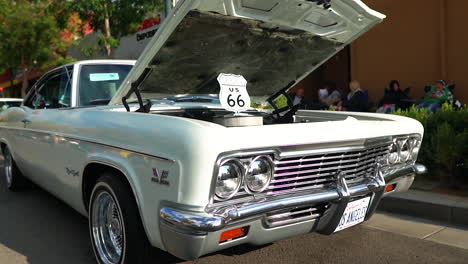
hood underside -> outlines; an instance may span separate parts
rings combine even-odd
[[[150,65],[154,70],[140,86],[142,93],[211,94],[217,94],[220,88],[216,79],[220,73],[231,73],[244,76],[248,82],[249,95],[265,96],[274,93],[277,89],[285,86],[302,75],[305,69],[310,69],[318,64],[340,47],[341,43],[317,36],[311,33],[300,30],[271,29],[264,22],[205,12],[191,11],[185,18],[155,57]]]
[[[143,98],[154,99],[177,94],[217,94],[220,90],[217,80],[218,74],[223,73],[242,75],[247,81],[247,89],[250,95],[266,97],[283,88],[293,81],[299,81],[360,35],[382,20],[384,16],[369,9],[358,0],[334,0],[331,7],[316,4],[322,1],[286,0],[282,1],[268,0],[207,0],[189,1],[185,0],[180,2],[143,53],[122,87],[112,100],[110,104],[120,104],[123,96],[128,94],[132,83],[139,78],[146,68],[151,70],[139,87]]]

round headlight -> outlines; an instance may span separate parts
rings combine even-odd
[[[393,143],[391,146],[390,152],[389,152],[387,160],[389,164],[394,164],[398,162],[398,147],[396,143]]]
[[[411,155],[410,159],[414,161],[416,161],[418,154],[420,145],[420,141],[419,138],[415,137],[410,137],[408,140],[408,142],[410,150]]]
[[[408,161],[411,156],[411,151],[408,140],[406,139],[398,139],[397,142],[399,150],[399,160],[400,162],[404,162]]]
[[[257,193],[264,191],[268,187],[273,176],[274,166],[273,162],[269,156],[258,156],[251,162],[246,174],[244,181],[246,186],[249,191]]]
[[[232,197],[236,194],[240,187],[242,183],[242,179],[244,171],[242,163],[240,161],[233,159],[227,160],[222,163],[219,168],[217,178],[215,190],[215,195],[222,200],[226,200]]]

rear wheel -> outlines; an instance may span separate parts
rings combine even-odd
[[[106,264],[147,263],[150,254],[151,248],[145,233],[134,197],[129,186],[121,181],[116,175],[108,174],[103,174],[98,180],[92,191],[89,207],[89,224],[90,234],[94,252],[99,263]]]
[[[5,183],[8,190],[13,191],[17,191],[22,189],[26,184],[26,180],[19,170],[14,160],[8,147],[6,145],[3,151],[4,157],[4,171]]]

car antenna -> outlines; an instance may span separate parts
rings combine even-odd
[[[149,74],[152,70],[152,68],[148,67],[144,69],[144,70],[137,80],[131,83],[131,85],[130,89],[126,95],[122,97],[122,102],[128,113],[129,111],[130,113],[130,108],[127,102],[127,100],[132,93],[135,93],[136,96],[139,104],[139,109],[135,111],[138,112],[145,113],[149,113],[150,110],[152,105],[150,100],[145,105],[143,102],[139,89],[140,84],[149,76]]]

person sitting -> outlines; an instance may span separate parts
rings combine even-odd
[[[328,107],[337,103],[341,100],[341,94],[338,90],[336,84],[332,82],[327,82],[324,87],[324,88],[319,90],[319,101],[326,107]]]
[[[382,113],[388,113],[393,112],[397,109],[398,109],[402,108],[403,104],[402,99],[408,99],[408,96],[401,90],[399,82],[396,80],[392,80],[389,85],[389,88],[385,90],[385,92],[384,97],[380,100],[379,105],[379,109],[378,107],[377,112]]]
[[[345,101],[339,101],[337,110],[342,111],[368,112],[368,97],[364,91],[360,88],[360,83],[355,80],[350,82],[349,87],[351,91],[348,95]]]
[[[435,82],[435,85],[430,88],[428,92],[426,92],[425,96],[422,103],[418,105],[417,106],[418,110],[420,108],[427,108],[430,112],[434,112],[441,108],[442,104],[446,101],[452,100],[453,98],[452,94],[448,88],[447,90],[446,84],[443,80],[439,80]]]
[[[291,93],[288,94],[294,106],[297,105],[305,103],[304,95],[305,93],[303,88],[298,88],[295,92]]]

